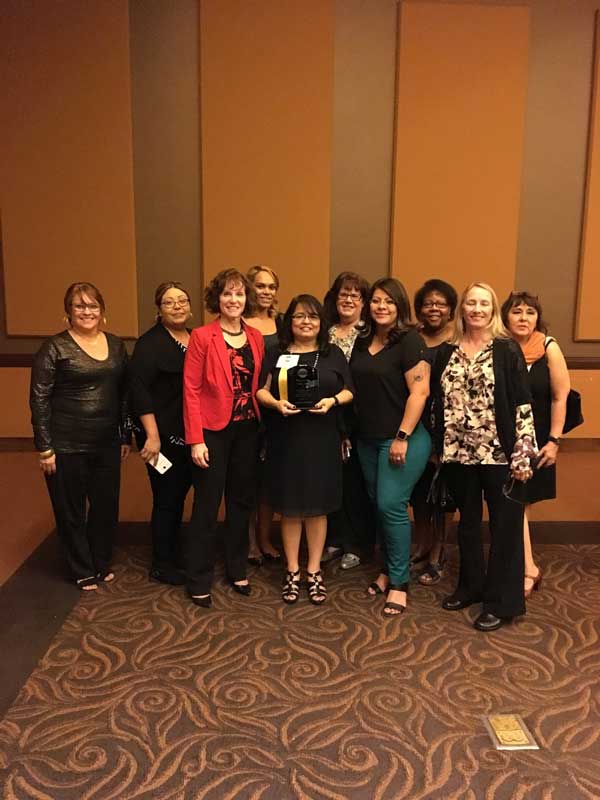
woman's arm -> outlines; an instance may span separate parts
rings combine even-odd
[[[407,400],[404,413],[398,429],[409,435],[413,433],[421,418],[429,392],[430,366],[427,361],[423,360],[404,373],[405,378],[409,392],[409,396]],[[408,440],[394,439],[390,447],[390,461],[395,464],[401,464],[405,463],[408,446]]]
[[[566,407],[567,399],[570,389],[570,377],[564,356],[557,342],[553,341],[547,346],[546,355],[550,375],[551,397],[551,418],[550,435],[558,440],[562,434],[566,415]],[[540,449],[540,457],[537,467],[550,466],[556,462],[559,446],[556,442],[549,441]]]
[[[156,464],[161,447],[160,434],[158,428],[154,411],[154,401],[151,388],[158,375],[158,367],[156,354],[150,346],[148,339],[142,338],[136,344],[130,364],[130,396],[133,413],[138,417],[146,435],[146,439],[140,453],[142,460],[146,463]]]
[[[50,427],[51,423],[51,399],[55,389],[57,355],[56,348],[51,342],[46,342],[38,352],[35,357],[32,368],[30,387],[30,407],[35,446],[39,453],[39,459],[40,467],[45,474],[53,474],[56,470],[56,460],[52,442]]]

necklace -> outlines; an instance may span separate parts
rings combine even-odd
[[[232,332],[220,326],[221,329],[223,333],[227,334],[232,337],[241,336],[244,332],[243,328],[239,329],[241,330],[237,332]]]

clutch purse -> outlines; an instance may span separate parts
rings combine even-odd
[[[584,419],[582,413],[581,395],[578,391],[571,389],[567,398],[565,423],[563,429],[563,433],[567,433],[583,423]]]

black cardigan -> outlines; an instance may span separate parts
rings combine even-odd
[[[495,338],[493,344],[493,364],[495,385],[494,390],[494,411],[499,440],[505,455],[509,463],[516,441],[516,407],[531,403],[531,396],[526,365],[521,349],[518,344],[511,339],[503,338]],[[443,452],[444,422],[444,401],[441,383],[441,377],[456,346],[445,342],[439,348],[433,367],[431,377],[431,425],[434,448],[439,457]]]
[[[155,415],[162,445],[166,445],[171,437],[185,441],[183,418],[183,370],[185,354],[183,349],[159,322],[154,327],[145,332],[137,341],[130,364],[130,400],[132,411],[136,418],[136,437],[139,447],[143,446],[147,435],[139,422],[139,416],[151,413]]]

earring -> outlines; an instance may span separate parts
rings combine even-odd
[[[107,323],[107,319],[104,315],[102,322],[103,320],[103,324],[106,325]]]
[[[62,319],[65,324],[70,327],[71,323],[70,317],[69,317],[66,315],[64,315]]]

